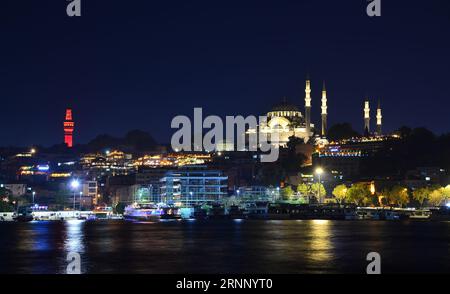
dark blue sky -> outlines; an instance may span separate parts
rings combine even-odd
[[[102,132],[120,136],[129,130],[137,128],[150,132],[159,142],[169,142],[172,133],[170,121],[177,114],[192,114],[194,107],[204,107],[205,112],[218,115],[261,114],[285,96],[303,108],[305,74],[310,73],[313,89],[313,121],[319,124],[321,83],[326,80],[329,93],[329,124],[348,121],[358,130],[362,130],[362,107],[364,95],[370,95],[374,109],[378,98],[382,99],[385,130],[389,131],[404,125],[428,127],[438,133],[449,131],[450,85],[450,3],[445,0],[416,1],[382,0],[382,18],[369,18],[365,12],[367,2],[363,0],[339,1],[328,0],[288,1],[239,0],[179,1],[150,1],[134,0],[120,1],[82,0],[82,17],[70,18],[65,13],[68,2],[64,0],[3,0],[0,6],[0,96],[1,102],[0,129],[0,146],[62,143],[62,122],[65,107],[73,106],[76,123],[76,142],[86,142]]]

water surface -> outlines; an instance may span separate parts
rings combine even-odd
[[[366,256],[369,252],[379,252],[382,258],[382,273],[410,272],[415,273],[438,272],[450,272],[450,222],[395,222],[343,221],[229,221],[181,221],[154,223],[133,223],[121,221],[97,222],[70,221],[62,222],[0,223],[0,273],[65,273],[67,265],[66,259],[68,252],[78,252],[81,256],[82,273],[183,273],[220,273],[224,274],[237,273],[364,273],[367,265]]]

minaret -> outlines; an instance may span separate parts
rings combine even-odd
[[[382,135],[382,112],[380,104],[380,101],[378,101],[377,116],[376,114],[377,124],[377,135],[380,136]]]
[[[322,123],[322,136],[326,136],[327,128],[327,96],[325,82],[323,83],[322,98],[322,104],[321,108],[322,112],[321,111]]]
[[[308,141],[310,136],[311,130],[311,116],[310,118],[311,112],[311,85],[310,80],[308,75],[306,82],[305,95],[305,114],[306,134],[306,141]]]
[[[367,100],[365,101],[364,114],[364,134],[365,136],[369,136],[370,134],[370,110],[369,101]]]

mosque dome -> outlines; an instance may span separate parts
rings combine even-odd
[[[289,118],[296,117],[302,117],[302,115],[298,107],[294,104],[288,102],[286,98],[282,98],[284,99],[279,103],[274,106],[268,114],[268,117],[291,117]]]
[[[286,98],[282,98],[284,99],[279,103],[272,107],[271,112],[282,111],[290,111],[299,112],[299,108],[295,105],[291,103],[288,102]]]

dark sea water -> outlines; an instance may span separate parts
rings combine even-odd
[[[367,264],[366,255],[370,252],[378,252],[381,256],[382,273],[407,273],[450,272],[450,222],[396,222],[344,221],[231,221],[181,221],[154,223],[131,223],[122,221],[96,222],[69,221],[65,222],[0,223],[0,273],[66,273],[68,252],[78,252],[81,257],[81,269],[83,273],[179,273],[183,274],[206,273],[219,273],[223,274],[240,273],[365,273]]]

